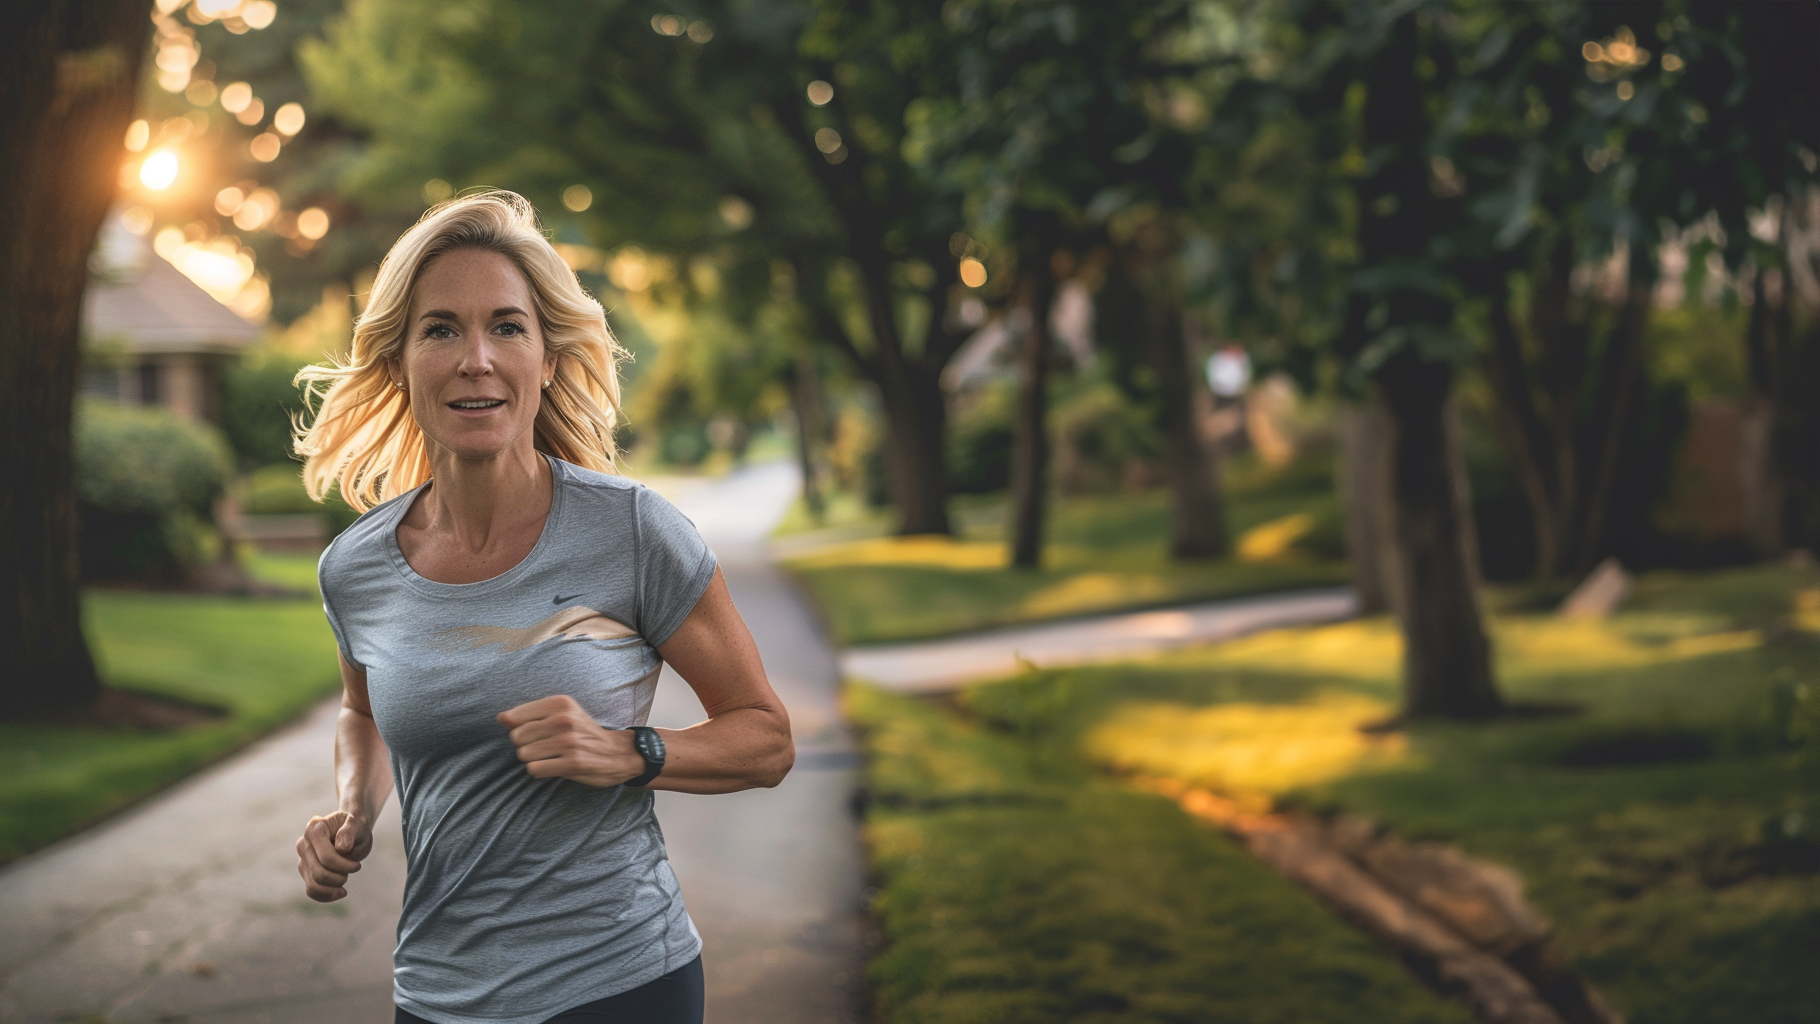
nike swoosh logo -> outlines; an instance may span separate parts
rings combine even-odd
[[[567,601],[574,600],[584,595],[580,593],[566,597],[562,596],[556,596],[553,600],[553,604],[561,604]]]

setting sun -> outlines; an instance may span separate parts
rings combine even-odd
[[[167,150],[160,150],[147,157],[140,169],[139,176],[142,183],[148,188],[155,191],[166,189],[174,183],[179,170],[179,163],[175,154]]]

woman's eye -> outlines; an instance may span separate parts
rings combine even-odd
[[[524,333],[524,328],[518,323],[509,321],[501,324],[497,329],[501,333],[510,336],[518,335]]]
[[[426,337],[444,339],[454,336],[455,331],[449,325],[443,324],[432,324],[426,328],[424,333]]]

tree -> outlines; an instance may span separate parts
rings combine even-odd
[[[1217,467],[1198,434],[1192,407],[1193,372],[1186,345],[1180,255],[1195,200],[1187,190],[1205,147],[1179,109],[1187,90],[1171,81],[1207,69],[1208,55],[1172,44],[1190,22],[1191,5],[1177,2],[1145,5],[1034,5],[1003,0],[972,0],[947,5],[944,12],[961,77],[955,88],[920,99],[910,110],[912,151],[942,179],[958,182],[966,196],[969,221],[981,236],[995,239],[1015,266],[1030,324],[1019,360],[1023,390],[1013,468],[1014,562],[1034,565],[1040,548],[1045,469],[1045,370],[1049,361],[1048,312],[1058,284],[1054,266],[1090,249],[1109,248],[1118,254],[1116,274],[1140,299],[1141,313],[1125,326],[1126,344],[1135,342],[1149,363],[1167,448],[1172,498],[1171,552],[1180,559],[1224,554],[1227,544]]]
[[[601,247],[642,246],[680,261],[709,260],[729,293],[761,293],[778,280],[778,259],[817,339],[837,350],[878,389],[889,433],[890,476],[905,533],[948,532],[941,371],[967,334],[947,313],[961,286],[948,241],[961,226],[959,204],[908,163],[902,153],[905,108],[916,98],[951,86],[954,78],[933,4],[690,4],[687,12],[635,2],[534,4],[497,0],[469,5],[460,19],[440,17],[438,4],[413,0],[386,4],[359,1],[306,60],[320,94],[341,117],[369,132],[370,144],[347,184],[356,194],[408,203],[428,176],[507,185],[549,200],[570,183],[590,188],[593,203],[579,220]]]
[[[1286,98],[1319,141],[1332,180],[1347,191],[1355,226],[1348,285],[1331,347],[1345,374],[1380,396],[1387,428],[1383,489],[1391,544],[1384,568],[1404,639],[1404,716],[1487,717],[1501,710],[1478,593],[1478,575],[1464,480],[1449,409],[1457,368],[1473,351],[1455,318],[1460,285],[1450,272],[1457,221],[1431,183],[1431,146],[1440,106],[1432,101],[1453,74],[1438,4],[1357,5],[1316,3],[1300,7],[1296,21],[1302,48],[1290,58],[1297,70],[1282,80]]]
[[[1616,508],[1625,480],[1647,390],[1645,328],[1651,314],[1664,226],[1689,228],[1717,213],[1735,267],[1749,252],[1747,217],[1813,176],[1799,162],[1804,140],[1813,142],[1814,121],[1796,68],[1800,18],[1813,22],[1813,9],[1775,6],[1738,9],[1664,3],[1538,5],[1463,18],[1451,38],[1460,72],[1449,96],[1450,115],[1433,148],[1445,163],[1436,180],[1469,215],[1457,219],[1460,276],[1471,291],[1489,298],[1487,374],[1497,396],[1495,420],[1530,505],[1540,577],[1581,573],[1618,546]],[[1608,299],[1575,284],[1576,274],[1614,257],[1626,276]]]
[[[116,188],[125,131],[132,117],[150,26],[145,0],[49,0],[9,7],[0,22],[5,58],[0,64],[0,187],[0,303],[10,312],[0,330],[0,387],[5,390],[0,439],[6,485],[0,492],[0,577],[6,581],[0,631],[11,665],[0,685],[0,716],[78,702],[98,695],[101,684],[81,629],[71,441],[82,305],[91,250]]]

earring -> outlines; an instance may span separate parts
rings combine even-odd
[[[546,380],[542,383],[542,387],[547,389],[551,384],[551,380]]]
[[[397,389],[401,390],[405,390],[405,385],[403,381],[392,381]]]

